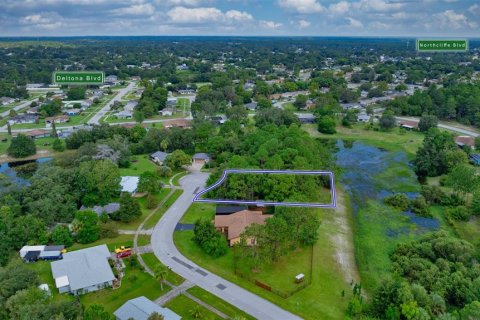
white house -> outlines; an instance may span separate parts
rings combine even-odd
[[[150,159],[154,162],[158,163],[159,165],[163,165],[164,162],[169,154],[161,151],[158,151],[151,154],[150,155]]]
[[[55,284],[60,293],[70,293],[77,295],[99,290],[113,285],[115,277],[109,264],[108,259],[111,255],[106,245],[104,244],[98,246],[70,252],[64,254],[62,260],[56,261],[51,263],[52,274],[55,280]]]

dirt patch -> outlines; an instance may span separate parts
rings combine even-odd
[[[337,232],[330,234],[335,250],[335,257],[341,268],[344,276],[345,281],[349,284],[353,282],[360,283],[360,278],[357,267],[355,263],[355,257],[352,230],[348,218],[349,213],[346,208],[344,194],[338,191],[337,196],[337,208],[336,206],[333,222],[338,228]]]

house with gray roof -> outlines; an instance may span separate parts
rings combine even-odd
[[[79,295],[112,286],[115,277],[109,264],[108,259],[111,255],[106,245],[104,244],[98,246],[70,252],[64,254],[62,260],[52,262],[51,267],[52,273],[55,280],[55,284],[60,293],[70,293],[75,295]]]
[[[136,298],[129,300],[120,307],[114,313],[116,320],[126,320],[130,319],[141,320],[147,320],[149,316],[156,312],[160,315],[163,316],[164,320],[179,320],[182,318],[171,310],[167,308],[161,307],[150,300],[143,296],[141,296]]]
[[[207,163],[210,161],[210,157],[208,154],[204,153],[196,153],[192,158],[192,163],[203,164]]]
[[[99,216],[100,216],[104,213],[110,215],[120,209],[120,204],[116,202],[108,203],[108,204],[104,206],[99,206],[99,205],[92,207],[94,208],[90,208],[83,206],[80,209],[80,211],[89,210],[91,210],[95,212]]]
[[[163,164],[169,154],[161,151],[158,151],[151,154],[150,155],[150,159],[154,162],[155,162],[160,165],[164,165]]]

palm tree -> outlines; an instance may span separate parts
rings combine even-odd
[[[190,310],[190,312],[191,316],[195,319],[199,319],[202,318],[202,315],[200,307],[197,304],[195,307]]]
[[[165,319],[164,316],[156,312],[154,312],[146,319],[149,320],[163,320]]]
[[[168,141],[165,139],[163,139],[160,144],[162,149],[164,150],[165,153],[168,147]]]
[[[166,278],[168,274],[168,269],[164,266],[158,266],[155,270],[154,275],[155,273],[155,278],[159,281],[161,286],[161,290],[163,291],[163,282]]]

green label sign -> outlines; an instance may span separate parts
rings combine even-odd
[[[468,51],[469,47],[468,40],[430,40],[418,39],[416,43],[417,51],[422,52],[461,52]]]
[[[85,72],[76,72],[58,71],[53,73],[53,83],[60,84],[85,84],[85,85],[89,84],[100,85],[104,83],[105,77],[104,72],[95,71]]]

